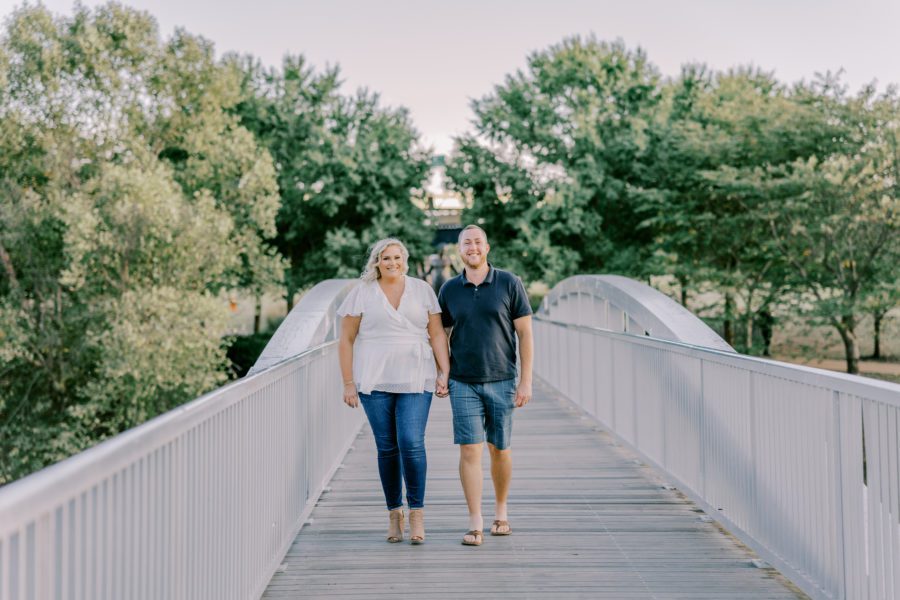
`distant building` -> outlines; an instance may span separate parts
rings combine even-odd
[[[425,187],[425,196],[426,202],[425,211],[427,215],[426,224],[436,228],[433,244],[437,249],[448,243],[456,243],[460,231],[462,227],[461,216],[463,209],[470,205],[471,199],[466,198],[456,191],[451,191],[446,188],[446,159],[444,155],[435,155],[432,161],[431,171],[429,180]]]

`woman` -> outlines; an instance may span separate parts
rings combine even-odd
[[[426,475],[425,430],[433,392],[442,397],[448,395],[449,352],[436,295],[427,282],[407,276],[408,250],[398,239],[389,238],[374,243],[360,283],[348,295],[337,312],[342,317],[339,354],[344,385],[343,400],[354,409],[361,401],[373,431],[378,452],[378,467],[389,515],[388,542],[395,543],[403,540],[404,521],[402,487],[405,480],[409,511],[410,540],[411,544],[422,544],[425,538],[423,507]]]

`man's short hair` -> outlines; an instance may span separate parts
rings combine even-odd
[[[458,239],[458,244],[460,244],[464,233],[470,230],[479,230],[484,236],[486,242],[488,240],[487,235],[483,228],[475,224],[470,224],[463,228],[460,232]]]

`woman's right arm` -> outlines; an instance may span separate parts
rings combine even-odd
[[[339,342],[339,359],[343,382],[343,400],[349,407],[356,408],[359,402],[356,386],[353,377],[353,346],[357,336],[362,316],[353,316],[347,315],[342,318]]]
[[[450,367],[448,342],[445,330],[442,325],[441,314],[429,314],[428,330],[430,341],[434,356],[437,370],[436,387],[435,393],[439,397],[445,397],[449,396],[448,385],[449,371]]]

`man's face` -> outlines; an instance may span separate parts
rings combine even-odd
[[[473,269],[477,269],[486,263],[490,247],[483,232],[476,229],[471,229],[463,232],[459,244],[459,252],[466,266]]]

